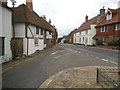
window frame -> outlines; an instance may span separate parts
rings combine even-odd
[[[108,10],[107,16],[107,20],[111,20],[112,18],[112,13],[109,11]]]
[[[101,28],[101,32],[107,32],[108,30],[108,26],[102,26]]]
[[[41,30],[41,35],[43,35],[43,31],[44,32],[42,28]]]
[[[34,40],[34,45],[37,46],[38,46],[38,39],[36,37]]]
[[[120,23],[116,24],[116,26],[115,30],[120,30]],[[118,27],[119,27],[119,28],[118,29]]]
[[[39,35],[39,27],[36,27],[36,35]]]
[[[1,51],[0,56],[1,56],[5,55],[5,37],[0,37],[2,43],[1,45],[1,49],[2,53]]]

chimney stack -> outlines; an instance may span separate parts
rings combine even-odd
[[[7,0],[0,0],[1,1],[3,5],[7,6],[7,2],[8,4]]]
[[[120,8],[120,0],[118,3],[118,8]]]
[[[49,19],[49,23],[51,24],[51,19]]]
[[[102,9],[100,9],[100,15],[105,15],[105,12],[104,5]]]
[[[46,16],[44,15],[43,14],[43,19],[47,20],[46,19]]]
[[[26,0],[26,5],[32,9],[33,9],[33,4],[32,0]]]
[[[85,20],[87,23],[88,19],[88,16],[86,15]]]

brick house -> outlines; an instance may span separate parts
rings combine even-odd
[[[73,43],[74,35],[74,34],[77,29],[73,29],[75,30],[71,31],[67,37],[67,39],[69,44],[73,44],[74,42]]]
[[[117,9],[112,9],[108,8],[108,10],[107,10],[105,18],[96,26],[97,33],[96,34],[94,37],[94,40],[95,38],[97,42],[101,42],[101,44],[105,44],[105,45],[111,42],[115,41],[120,40],[120,7]]]

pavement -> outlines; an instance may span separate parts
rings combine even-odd
[[[48,49],[36,54],[34,57],[34,55],[28,58],[21,60],[15,61],[15,62],[13,65],[11,62],[9,66],[4,64],[3,65],[3,74],[2,78],[3,82],[2,84],[3,88],[37,88],[47,79],[51,76],[59,72],[70,68],[88,66],[103,66],[116,67],[118,66],[117,62],[113,63],[110,62],[110,60],[107,60],[100,56],[107,56],[105,57],[111,58],[111,55],[106,55],[112,52],[113,58],[116,58],[116,51],[108,51],[100,49],[95,49],[93,50],[92,48],[88,47],[84,47],[72,45],[59,45],[59,44],[55,46],[49,49]],[[97,56],[95,55],[99,55],[99,57]],[[90,52],[91,51],[93,52]],[[97,51],[99,52],[96,52]],[[105,52],[105,55],[104,54]]]
[[[96,66],[86,66],[84,67],[78,67],[72,68],[58,72],[58,73],[50,77],[41,85],[40,86],[39,88],[102,88],[97,82],[96,77],[97,79],[97,68],[104,69],[109,69],[107,68],[112,69],[114,68],[115,69],[114,67]]]

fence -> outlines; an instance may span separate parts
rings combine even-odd
[[[120,75],[118,75],[118,69],[103,69],[97,68],[97,81],[98,85],[104,88],[118,88],[120,85]]]

